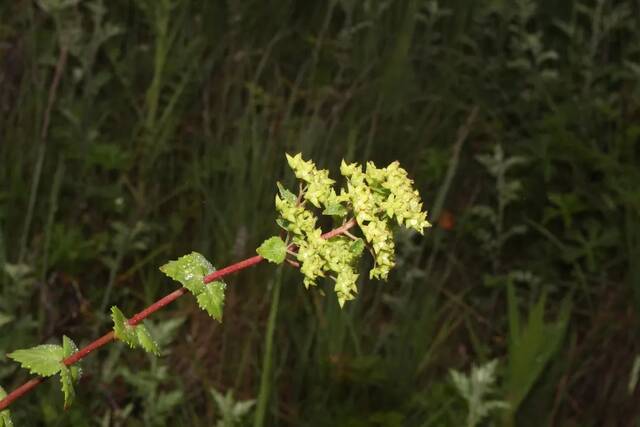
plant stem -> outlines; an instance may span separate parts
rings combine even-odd
[[[187,292],[186,288],[180,288],[157,301],[133,316],[127,322],[133,326],[139,323],[149,316],[182,296]],[[72,365],[85,358],[92,352],[107,344],[115,339],[114,331],[110,331],[69,357],[62,361],[67,366]],[[203,282],[209,283],[227,275],[234,273],[257,264],[265,259],[261,256],[257,255],[252,257],[218,270],[204,277]],[[30,380],[20,386],[7,395],[4,399],[0,400],[0,411],[6,409],[16,400],[28,393],[42,382],[44,378],[38,377]],[[355,219],[351,219],[341,226],[322,235],[323,238],[327,239],[343,233],[357,224]]]
[[[262,368],[258,398],[256,412],[254,422],[254,427],[263,427],[269,400],[269,392],[272,369],[273,351],[273,341],[278,310],[282,277],[282,269],[283,265],[279,265],[274,283],[273,292],[269,315],[265,340],[265,350],[262,363]]]
[[[34,211],[39,186],[45,157],[50,119],[53,108],[55,102],[60,81],[66,66],[68,55],[68,51],[66,47],[62,47],[59,55],[54,74],[53,80],[49,89],[48,101],[44,115],[42,127],[40,133],[40,148],[32,180],[27,211],[23,231],[21,239],[18,259],[21,264],[26,254],[26,248]]]

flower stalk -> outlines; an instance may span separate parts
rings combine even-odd
[[[155,302],[130,318],[128,322],[131,326],[135,326],[154,313],[160,310],[187,293],[187,289],[183,287],[174,291]],[[206,284],[213,282],[221,278],[261,263],[264,259],[261,255],[256,255],[216,271],[204,277],[203,281]],[[64,365],[70,366],[85,358],[94,351],[106,345],[115,339],[114,331],[112,330],[79,350],[69,357],[63,360]],[[4,399],[0,400],[0,411],[6,409],[14,402],[30,392],[44,381],[44,377],[37,377],[29,380],[8,394]],[[325,240],[344,233],[345,232],[356,225],[355,219],[346,222],[342,225],[322,235]]]

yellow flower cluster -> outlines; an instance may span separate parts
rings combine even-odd
[[[341,173],[348,179],[347,186],[347,194],[354,211],[355,217],[367,240],[371,244],[375,257],[375,266],[370,272],[370,278],[378,278],[386,280],[391,269],[395,264],[395,247],[389,221],[395,217],[398,223],[422,233],[424,227],[431,226],[426,220],[426,213],[422,211],[422,205],[418,192],[413,189],[413,182],[409,179],[405,170],[400,167],[398,162],[394,162],[385,168],[378,168],[371,162],[367,163],[366,174],[357,163],[348,164],[343,161],[341,167]]]
[[[330,198],[335,199],[336,196],[332,186],[336,182],[328,177],[329,173],[327,170],[318,170],[312,161],[304,161],[300,153],[292,157],[286,154],[287,160],[296,177],[301,180],[307,183],[308,187],[304,194],[304,198],[318,208],[322,204],[326,206]]]
[[[375,188],[370,185],[367,179],[367,174],[363,173],[362,168],[356,164],[348,164],[343,161],[341,167],[341,172],[347,179],[347,193],[354,211],[355,217],[367,241],[372,245],[375,261],[375,266],[369,273],[371,278],[387,279],[389,271],[395,264],[395,248],[392,232],[384,217],[384,213],[380,206],[380,196],[375,193]]]
[[[403,225],[407,228],[412,228],[422,234],[425,227],[430,227],[431,225],[426,219],[426,213],[422,209],[422,203],[418,191],[414,189],[413,182],[408,176],[406,171],[400,167],[399,162],[395,161],[385,168],[379,169],[371,162],[367,162],[367,180],[373,188],[381,187],[388,191],[377,194],[382,194],[387,197],[381,199],[380,206],[391,220],[394,216],[399,225]]]
[[[281,225],[292,234],[292,242],[298,246],[297,258],[300,262],[306,288],[316,285],[315,280],[319,277],[325,277],[325,273],[336,273],[335,291],[341,306],[348,300],[353,299],[357,290],[356,283],[358,275],[354,268],[364,245],[358,245],[357,241],[351,241],[339,236],[329,240],[321,238],[321,229],[315,226],[316,219],[311,212],[296,202],[295,198],[283,196],[283,197],[276,196],[276,207],[282,220]]]
[[[289,193],[291,197],[287,197],[283,195],[283,199],[276,195],[275,202],[276,208],[280,214],[280,218],[284,221],[285,229],[293,234],[294,238],[294,243],[299,244],[295,239],[303,238],[303,239],[315,229],[316,222],[316,218],[314,214],[302,206],[297,204],[295,196],[293,194]]]
[[[340,169],[342,174],[347,180],[347,187],[337,195],[333,187],[334,182],[326,170],[318,170],[313,162],[304,160],[300,154],[293,156],[287,155],[287,160],[296,177],[307,184],[302,194],[303,198],[317,208],[324,208],[324,214],[342,217],[351,211],[374,255],[375,265],[370,272],[370,278],[387,279],[390,269],[395,265],[395,248],[391,226],[391,220],[422,233],[424,228],[429,226],[418,192],[413,188],[413,182],[396,161],[385,168],[378,168],[371,162],[367,163],[366,172],[356,163],[348,164],[343,161]],[[355,267],[364,247],[362,239],[352,240],[339,236],[326,240],[321,237],[322,232],[316,225],[316,216],[302,205],[293,194],[281,188],[281,197],[276,195],[276,207],[280,215],[279,224],[292,234],[292,242],[298,246],[297,258],[301,263],[301,271],[305,277],[303,282],[307,288],[313,285],[318,277],[325,277],[325,273],[335,273],[335,291],[341,306],[348,300],[353,299],[357,291],[356,283],[358,276]]]

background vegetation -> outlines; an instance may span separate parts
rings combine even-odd
[[[131,314],[176,287],[156,269],[164,262],[195,249],[220,266],[252,255],[258,244],[276,230],[273,202],[276,180],[293,183],[283,155],[300,151],[335,172],[341,158],[386,164],[397,158],[415,179],[435,226],[422,238],[407,234],[399,238],[399,265],[388,284],[362,282],[358,299],[341,311],[333,295],[304,291],[298,272],[285,270],[273,351],[274,370],[265,375],[270,392],[267,426],[461,426],[470,414],[451,368],[467,374],[474,365],[496,370],[493,399],[510,404],[492,409],[483,424],[509,426],[640,426],[638,398],[640,281],[640,2],[609,0],[451,0],[207,1],[185,0],[41,0],[0,2],[0,384],[10,390],[28,377],[5,353],[68,335],[82,345],[110,327],[107,308],[115,303]],[[223,325],[214,324],[191,300],[180,301],[155,317],[150,326],[165,353],[158,360],[113,344],[86,361],[77,404],[64,413],[57,385],[50,382],[13,407],[16,425],[232,426],[252,423],[251,402],[258,394],[274,267],[265,265],[230,278]]]

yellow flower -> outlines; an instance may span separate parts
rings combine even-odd
[[[369,273],[370,277],[386,280],[395,263],[395,247],[391,225],[392,221],[408,228],[412,228],[422,233],[424,228],[429,226],[419,195],[407,173],[396,161],[384,168],[378,168],[371,162],[367,162],[366,171],[356,163],[347,163],[343,160],[340,167],[341,174],[346,178],[346,188],[342,188],[338,196],[332,185],[336,182],[330,178],[327,170],[319,170],[312,161],[305,161],[299,153],[293,156],[287,155],[287,160],[296,177],[307,184],[300,196],[316,208],[325,208],[325,214],[340,218],[349,214],[353,215],[373,253],[375,265]],[[335,291],[341,306],[356,295],[358,274],[355,268],[361,255],[364,244],[360,238],[355,241],[339,236],[326,240],[321,237],[322,231],[316,225],[317,219],[314,213],[298,202],[290,192],[284,190],[283,198],[276,196],[275,203],[280,216],[279,223],[290,233],[291,239],[298,246],[297,259],[300,263],[306,288],[315,285],[315,280],[328,274],[335,275]]]

